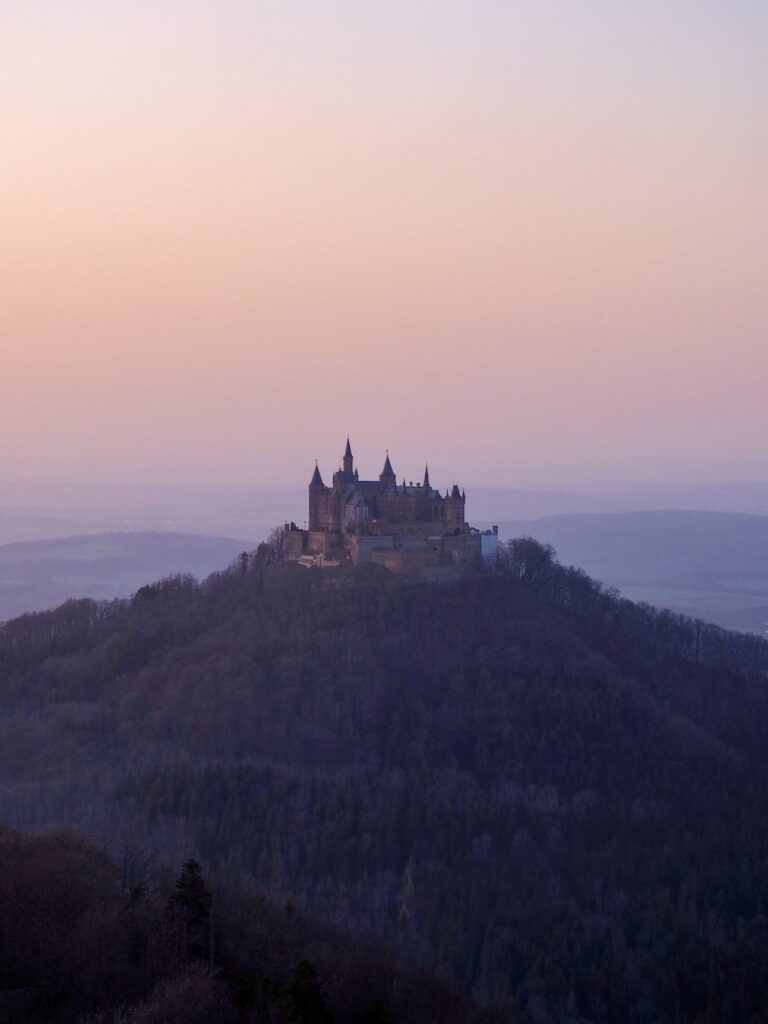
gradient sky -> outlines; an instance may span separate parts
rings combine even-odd
[[[364,474],[378,474],[386,446],[399,473],[414,479],[428,457],[436,484],[564,483],[581,480],[768,478],[768,4],[763,0],[387,0],[383,2],[184,0],[0,0],[0,478],[304,483],[316,458],[329,476],[349,430]]]

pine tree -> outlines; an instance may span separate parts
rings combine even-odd
[[[292,970],[290,980],[286,992],[288,1007],[294,1019],[300,1024],[327,1024],[331,1019],[323,997],[322,988],[313,965],[303,958]]]
[[[169,902],[169,908],[176,930],[176,944],[177,952],[183,951],[190,959],[201,960],[212,954],[212,944],[211,895],[202,875],[201,867],[196,860],[190,859],[184,863]]]

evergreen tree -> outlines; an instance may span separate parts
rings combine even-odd
[[[202,960],[212,954],[211,906],[212,902],[209,890],[203,878],[200,865],[195,859],[189,859],[184,863],[170,899],[169,909],[175,927],[176,945],[177,952],[182,952],[192,960]]]
[[[326,1006],[321,984],[317,976],[316,970],[309,961],[303,959],[292,969],[289,983],[286,992],[288,1008],[297,1024],[329,1024],[331,1016]]]

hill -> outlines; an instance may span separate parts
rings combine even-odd
[[[206,878],[195,861],[187,861],[175,877],[157,872],[145,848],[133,843],[116,862],[81,836],[66,833],[27,837],[0,827],[0,1019],[5,1024],[225,1024],[387,1024],[430,1024],[437,1019],[448,1024],[491,1024],[491,1015],[475,1008],[425,973],[399,964],[379,948],[300,915],[290,903],[280,907],[230,881]]]
[[[193,852],[207,865],[359,933],[374,934],[398,954],[436,970],[474,1000],[500,1007],[510,1021],[757,1021],[768,1000],[768,884],[764,867],[768,838],[768,644],[630,602],[553,561],[549,550],[529,540],[507,547],[502,568],[443,586],[408,585],[378,572],[323,572],[273,563],[267,546],[202,584],[178,577],[141,589],[131,602],[71,602],[54,612],[23,617],[0,628],[0,819],[20,827],[77,823],[95,833],[146,835],[177,863]]]
[[[500,524],[503,537],[527,535],[554,546],[562,561],[582,567],[587,573],[621,590],[628,597],[712,621],[729,628],[768,632],[768,516],[681,510],[551,516],[533,520],[511,520]]]
[[[239,540],[161,532],[127,533],[123,532],[76,536],[48,540],[0,545],[0,621],[28,612],[52,608],[71,598],[87,596],[98,600],[129,596],[148,581],[177,573],[189,573],[202,579],[252,545]]]

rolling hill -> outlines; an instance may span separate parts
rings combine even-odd
[[[200,578],[227,564],[251,544],[231,539],[158,532],[146,533],[109,533],[0,545],[0,621],[28,612],[51,608],[73,597],[108,599],[128,596],[150,580],[178,573],[189,573]]]
[[[527,535],[554,546],[562,562],[579,566],[592,576],[618,588],[630,598],[705,619],[729,628],[768,633],[768,516],[679,510],[596,514],[559,515],[530,520],[508,520],[499,526],[503,537]]]

